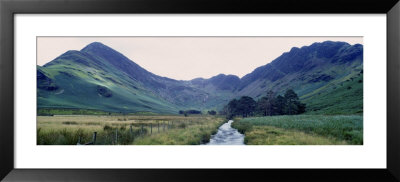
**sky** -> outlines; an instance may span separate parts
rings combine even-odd
[[[100,42],[108,46],[121,53],[145,69],[157,75],[167,77],[178,80],[189,80],[200,77],[207,78],[220,74],[232,74],[241,77],[251,72],[258,67],[269,63],[284,53],[289,51],[293,47],[297,47],[308,46],[315,42],[321,42],[329,40],[334,41],[343,41],[353,45],[357,43],[362,44],[362,37],[37,37],[37,64],[41,66],[54,59],[69,50],[80,50],[92,42]]]

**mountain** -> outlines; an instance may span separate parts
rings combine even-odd
[[[212,77],[209,79],[197,78],[190,81],[193,85],[199,88],[204,88],[208,86],[211,86],[218,90],[224,90],[233,91],[237,89],[237,87],[240,83],[240,78],[235,75],[231,75],[219,74],[219,75]]]
[[[204,89],[193,87],[190,81],[179,81],[156,75],[144,69],[120,53],[98,42],[94,42],[79,51],[68,51],[42,67],[37,65],[38,95],[38,108],[77,108],[94,109],[117,112],[132,112],[145,111],[161,113],[176,113],[176,110],[190,108],[209,108],[224,101],[218,97],[211,94]],[[216,88],[212,90],[216,92],[220,89]]]
[[[363,86],[362,88],[363,58],[363,46],[360,44],[351,45],[344,42],[339,42],[325,41],[327,42],[317,43],[299,48],[294,47],[288,52],[284,53],[270,63],[257,68],[252,72],[243,77],[237,91],[237,95],[246,95],[258,98],[265,95],[267,90],[271,90],[281,95],[285,90],[292,89],[306,102],[308,111],[324,111],[329,107],[337,108],[328,112],[333,113],[362,112]],[[332,100],[332,94],[342,96]],[[326,101],[324,105],[318,102],[322,100]]]
[[[310,111],[320,112],[327,108],[332,107],[333,101],[325,105],[314,101],[321,99],[322,95],[329,93],[344,92],[360,101],[360,97],[354,97],[354,93],[359,93],[361,89],[361,102],[362,100],[362,86],[359,82],[353,83],[354,80],[362,79],[363,53],[363,46],[359,44],[353,45],[343,42],[335,42],[328,41],[299,48],[293,48],[268,64],[257,68],[252,72],[241,78],[234,75],[228,75],[220,74],[209,79],[199,78],[186,81],[176,80],[156,75],[146,70],[122,54],[103,44],[98,42],[91,43],[79,51],[68,51],[43,66],[37,66],[37,84],[38,108],[68,108],[91,109],[116,112],[140,112],[175,113],[179,110],[194,109],[205,110],[222,108],[230,99],[244,95],[251,96],[256,99],[264,96],[267,90],[272,90],[279,94],[290,88],[294,89],[302,99],[309,103]],[[339,87],[350,84],[361,85],[361,88],[354,86],[341,92]],[[356,108],[361,108],[357,104]]]
[[[241,84],[239,87],[239,93],[244,95],[257,96],[262,93],[265,89],[271,89],[274,91],[282,90],[282,87],[291,87],[302,95],[308,92],[324,85],[328,82],[346,76],[352,72],[356,72],[362,69],[363,59],[363,45],[357,44],[352,46],[344,42],[335,42],[327,41],[322,43],[315,43],[310,46],[305,46],[301,48],[293,48],[288,52],[284,53],[269,64],[259,67],[251,73],[244,76],[241,80]]]

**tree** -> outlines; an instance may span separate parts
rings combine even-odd
[[[225,105],[222,110],[219,111],[219,115],[227,115],[228,113],[228,105]]]
[[[254,112],[261,113],[265,116],[292,114],[299,114],[304,113],[306,109],[306,105],[300,102],[298,95],[292,90],[290,89],[285,92],[284,96],[279,95],[276,97],[274,97],[274,92],[268,91],[265,97],[263,97],[256,102],[251,97],[247,96],[242,96],[239,100],[233,99],[226,105],[220,113],[226,113],[227,118],[230,119],[236,115],[240,115],[243,117],[253,116]]]
[[[190,114],[202,114],[202,112],[197,110],[187,110],[185,111],[181,110],[180,109],[179,114],[183,114],[185,117],[189,115]]]
[[[274,93],[272,91],[268,91],[266,97],[266,101],[267,101],[265,105],[265,113],[267,114],[264,114],[270,116],[274,114],[273,110],[274,104],[275,106],[275,102]]]
[[[299,99],[296,93],[291,89],[287,90],[285,94],[284,95],[284,96],[286,100],[286,102],[287,114],[292,115],[292,114],[296,114],[297,112],[297,105],[294,103],[298,102]]]
[[[274,111],[277,115],[281,115],[285,114],[285,111],[286,99],[280,95],[278,95],[275,100],[275,104]]]
[[[216,111],[212,110],[207,112],[209,113],[208,114],[212,115],[216,115]]]
[[[270,116],[275,115],[274,106],[275,108],[276,102],[276,98],[274,98],[274,93],[272,91],[268,91],[266,96],[258,100],[257,105],[257,110],[261,112],[263,115],[264,116]]]
[[[238,100],[238,104],[237,106],[238,112],[243,116],[241,117],[246,117],[250,115],[254,112],[256,105],[256,103],[253,98],[252,98],[248,96],[243,96]]]
[[[233,99],[228,103],[227,107],[228,105],[227,110],[227,116],[229,119],[238,114],[238,110],[237,108],[238,104],[238,100],[234,99]]]
[[[298,110],[297,114],[301,114],[305,112],[306,108],[306,104],[298,102],[297,104]]]
[[[300,102],[298,97],[296,93],[291,89],[290,89],[288,90],[287,90],[284,96],[286,100],[287,114],[291,115],[294,114],[300,114],[305,112],[306,106],[305,104]]]
[[[185,112],[189,114],[202,114],[202,112],[198,110],[186,110]]]
[[[267,116],[267,109],[266,109],[268,104],[268,100],[267,97],[263,97],[257,101],[257,103],[256,110],[264,116]]]

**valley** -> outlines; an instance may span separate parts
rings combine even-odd
[[[241,78],[235,75],[219,74],[209,78],[195,78],[191,80],[177,80],[154,74],[112,48],[99,42],[94,42],[79,50],[69,50],[42,66],[37,65],[37,145],[72,145],[92,143],[98,145],[196,145],[209,143],[224,144],[214,141],[226,137],[223,132],[240,136],[244,135],[244,141],[238,143],[250,145],[363,145],[363,46],[359,44],[351,45],[345,42],[324,41],[298,48],[294,47],[269,63],[258,67]],[[227,115],[227,106],[230,101],[245,97],[254,100],[253,110],[245,115]],[[276,100],[281,99],[281,104],[289,104],[275,113],[277,103],[267,103],[262,107],[270,107],[269,116],[265,108],[261,113],[258,102],[268,97],[268,93],[272,93]],[[292,105],[283,97],[275,97],[286,94],[289,89],[299,98],[295,107],[303,108],[299,115],[291,111]],[[225,128],[229,119],[234,119],[229,124],[234,128]],[[200,114],[188,114],[184,112],[190,110],[198,112]],[[217,138],[210,142],[212,136]]]
[[[156,75],[144,69],[120,53],[105,45],[97,42],[88,45],[80,51],[68,51],[43,66],[37,66],[37,82],[38,109],[78,109],[99,110],[107,112],[124,113],[149,112],[161,114],[175,114],[180,110],[194,109],[202,111],[213,110],[221,110],[231,99],[246,95],[258,99],[266,95],[267,91],[272,91],[278,94],[282,94],[288,89],[293,89],[308,105],[309,111],[322,110],[326,107],[318,108],[320,97],[329,93],[334,91],[337,95],[341,94],[362,101],[362,87],[357,86],[357,83],[351,83],[353,87],[347,83],[356,79],[362,81],[363,61],[362,44],[350,45],[343,42],[327,42],[315,43],[310,46],[305,46],[301,48],[294,48],[289,52],[284,53],[270,63],[259,67],[242,78],[232,75],[221,74],[208,79],[198,78],[191,80],[176,80]],[[335,104],[335,101],[326,100],[325,105]],[[349,85],[352,89],[340,89],[344,85]],[[362,103],[351,107],[356,107],[362,110]],[[343,105],[339,110],[346,110],[347,105]]]

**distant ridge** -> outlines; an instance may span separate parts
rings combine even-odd
[[[284,53],[270,63],[257,68],[252,72],[241,78],[234,75],[228,75],[220,74],[208,79],[201,78],[185,81],[171,79],[153,74],[112,48],[99,42],[93,42],[79,51],[68,51],[43,66],[37,66],[37,84],[38,108],[72,108],[93,109],[114,112],[140,112],[175,113],[182,109],[190,109],[207,110],[211,109],[220,110],[230,99],[246,95],[256,99],[265,95],[267,91],[271,90],[279,94],[290,88],[294,89],[304,101],[308,102],[310,111],[316,112],[333,107],[333,101],[328,101],[328,104],[323,106],[315,105],[315,98],[320,100],[321,95],[332,94],[344,94],[350,95],[357,100],[362,100],[362,84],[353,82],[362,78],[363,62],[363,46],[359,44],[351,45],[345,42],[326,41],[299,48],[294,47],[288,52]],[[349,89],[337,92],[344,85],[351,84],[353,90]],[[362,101],[361,105],[353,106],[362,110]],[[339,108],[338,110],[349,110],[346,108]]]

